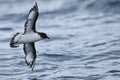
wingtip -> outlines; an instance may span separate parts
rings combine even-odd
[[[25,61],[28,67],[29,66],[33,72],[35,65],[36,59],[35,57],[33,61],[29,61],[26,55],[25,60]]]
[[[37,3],[36,1],[34,6],[38,7]]]
[[[35,2],[35,4],[32,9],[37,11],[38,12],[39,11],[38,8],[37,2]]]
[[[37,2],[35,2],[36,7],[37,6]]]

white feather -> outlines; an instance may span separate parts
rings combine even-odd
[[[39,34],[38,36],[38,34],[39,33],[29,33],[22,35],[20,34],[15,37],[15,42],[19,43],[17,44],[29,43],[38,41],[42,39]]]

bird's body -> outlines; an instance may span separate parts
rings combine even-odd
[[[34,4],[36,5],[32,6],[34,7],[30,9],[29,14],[27,18],[27,21],[25,23],[24,28],[25,26],[24,32],[23,34],[19,33],[16,33],[12,38],[10,42],[10,47],[14,48],[19,46],[19,44],[23,44],[24,45],[23,48],[25,55],[25,60],[28,66],[30,66],[30,69],[31,67],[33,71],[33,69],[35,64],[36,56],[35,42],[40,40],[48,38],[49,40],[49,38],[46,34],[46,33],[41,32],[37,32],[36,29],[36,23],[39,13],[37,3]]]
[[[16,39],[17,44],[22,44],[27,43],[36,42],[43,39],[42,38],[38,33],[27,33],[25,34],[19,34],[15,37],[15,41]]]
[[[30,33],[28,34],[22,35],[19,43],[29,43],[38,41],[42,39],[43,38],[39,37],[41,36],[36,33]]]

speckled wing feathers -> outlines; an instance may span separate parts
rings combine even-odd
[[[28,14],[27,21],[25,23],[24,28],[25,26],[24,33],[24,34],[30,32],[36,32],[35,26],[36,28],[36,22],[39,15],[39,13],[37,3],[35,3],[35,6],[34,4],[33,9],[32,7],[30,11],[29,12],[29,16]]]
[[[29,68],[32,68],[32,71],[34,69],[36,58],[36,52],[35,47],[35,43],[34,42],[32,43],[25,43],[23,47],[23,48],[25,55],[25,60],[27,65],[31,67]]]

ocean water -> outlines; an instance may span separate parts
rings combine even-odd
[[[120,80],[120,0],[0,0],[0,57],[0,80]],[[43,40],[36,43],[37,56],[35,68],[33,72],[26,64],[24,58],[23,45],[17,48],[10,48],[9,43],[12,36],[17,32],[24,32],[24,24],[26,20],[26,17],[30,9],[36,1],[38,4],[40,14],[37,23],[37,31],[41,32],[45,32],[51,38],[48,40]]]

